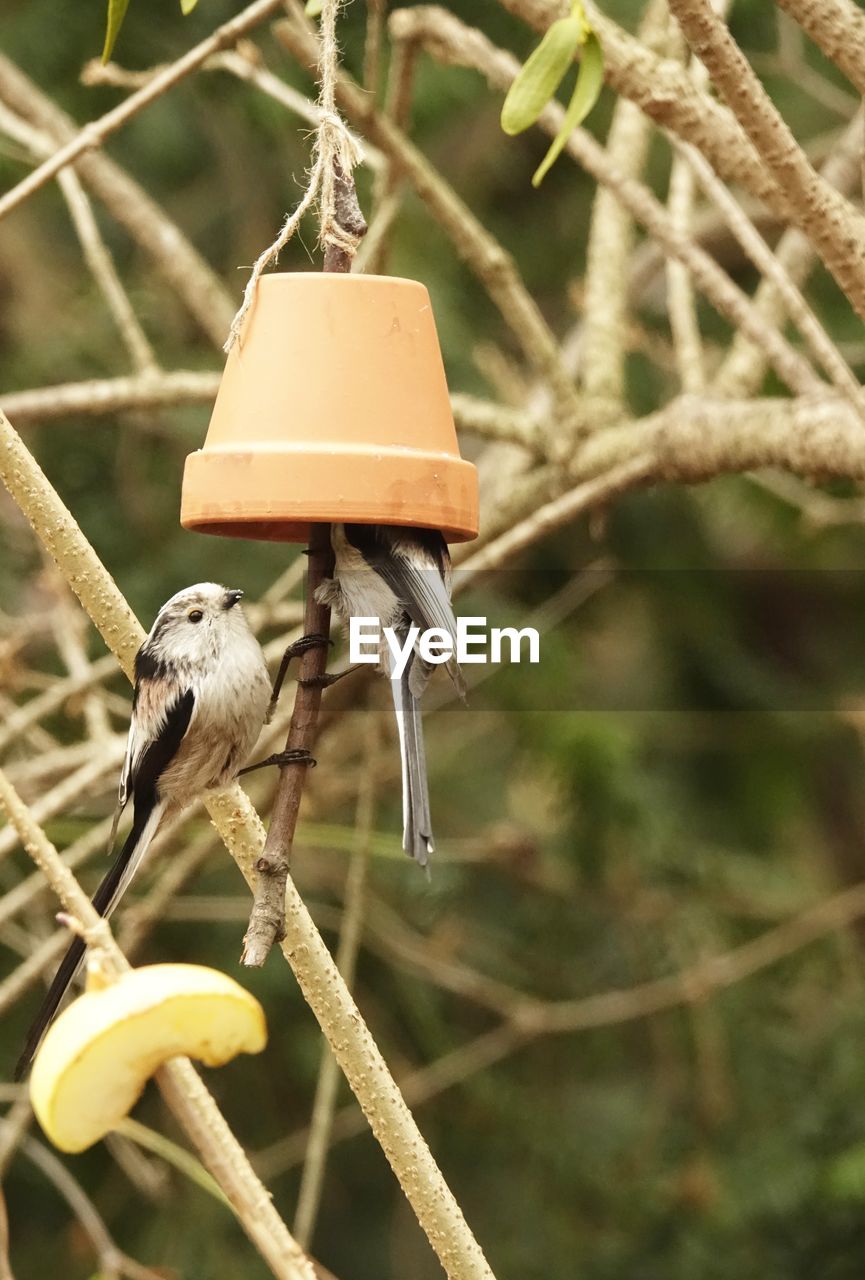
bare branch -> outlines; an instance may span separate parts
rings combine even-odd
[[[766,371],[766,354],[742,333],[737,333],[730,350],[712,383],[712,390],[718,394],[742,397],[755,393],[759,388]],[[864,115],[861,108],[821,168],[823,178],[848,196],[860,182],[860,164]],[[788,227],[775,247],[775,256],[792,281],[801,288],[817,258],[811,239],[796,227]],[[783,325],[785,314],[784,302],[774,282],[765,278],[760,284],[754,297],[754,306],[768,326],[778,328]]]
[[[143,109],[201,66],[210,56],[232,45],[280,7],[281,0],[256,0],[246,10],[220,27],[181,58],[168,66],[140,89],[103,117],[84,126],[81,131],[0,200],[0,218],[5,216],[48,182],[63,168],[77,159],[85,152],[101,146],[104,141]]]
[[[571,134],[565,150],[600,183],[608,186],[641,224],[663,245],[666,252],[688,266],[695,282],[717,310],[761,347],[781,378],[798,393],[814,392],[822,385],[811,367],[774,327],[766,325],[750,300],[708,254],[690,240],[684,239],[650,189],[611,166],[606,153],[584,129],[577,129]],[[481,32],[468,28],[447,11],[436,6],[424,6],[417,9],[395,11],[390,24],[402,33],[412,28],[438,57],[455,64],[472,66],[481,71],[492,85],[506,92],[519,70],[519,64],[511,55],[495,47]],[[537,122],[547,132],[554,136],[561,126],[565,110],[558,103],[549,104]]]
[[[211,268],[167,215],[117,164],[101,153],[81,154],[75,166],[77,172],[110,213],[149,257],[158,271],[216,346],[220,347],[234,309],[229,295]],[[78,127],[13,63],[0,52],[0,97],[11,109],[59,143],[68,143],[78,136]]]
[[[583,346],[581,362],[581,380],[584,391],[596,403],[593,410],[596,421],[609,420],[620,414],[625,400],[625,359],[629,301],[628,270],[633,244],[632,214],[608,187],[599,184],[596,191],[589,228],[583,311]],[[606,145],[607,163],[627,179],[639,179],[645,163],[651,136],[651,122],[640,108],[623,96],[616,103]],[[639,31],[642,39],[663,44],[669,21],[666,0],[650,0]]]
[[[829,59],[840,69],[861,95],[865,95],[865,13],[851,0],[776,0],[780,7],[795,20]]]
[[[309,765],[303,761],[282,766],[265,846],[255,865],[256,877],[253,903],[241,961],[247,968],[263,965],[273,945],[285,937],[285,894],[291,853],[301,800]],[[316,589],[332,571],[333,557],[330,541],[330,525],[312,525],[310,538],[304,634],[320,636],[323,643],[308,650],[302,655],[300,673],[285,751],[301,750],[311,753],[314,746],[322,694],[322,679],[326,671],[331,610],[316,599]]]
[[[859,247],[865,240],[865,218],[815,171],[726,27],[707,0],[670,0],[670,8],[682,27],[690,46],[708,69],[713,82],[736,115],[775,180],[786,193],[790,219],[808,233],[826,266],[836,279],[860,317],[865,318],[865,265]]]
[[[787,202],[784,192],[762,164],[751,143],[726,107],[696,88],[680,62],[660,57],[617,25],[591,0],[585,0],[585,11],[603,46],[605,79],[616,92],[633,101],[660,126],[666,127],[705,154],[717,172],[728,182],[739,184],[763,201],[782,218],[787,217]],[[539,31],[544,31],[563,13],[563,5],[557,0],[499,0],[502,6]]]

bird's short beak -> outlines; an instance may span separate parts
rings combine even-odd
[[[226,592],[224,608],[227,610],[231,608],[239,602],[243,598],[244,592],[238,589],[233,589]]]

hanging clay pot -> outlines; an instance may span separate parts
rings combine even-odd
[[[229,354],[204,447],[186,459],[180,521],[185,528],[218,535],[280,541],[307,541],[310,523],[337,521],[439,528],[450,542],[475,538],[478,530],[478,497],[476,469],[460,457],[429,295],[420,283],[400,278],[322,273],[296,273],[262,276],[241,336]]]

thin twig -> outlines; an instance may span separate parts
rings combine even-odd
[[[144,375],[156,373],[159,367],[153,348],[144,332],[118,275],[111,256],[100,231],[89,200],[76,173],[70,167],[58,172],[58,180],[90,271],[105,300],[128,352],[135,372]]]
[[[652,474],[652,461],[650,455],[638,455],[594,479],[588,480],[544,505],[460,563],[460,578],[466,575],[475,576],[509,563],[524,550],[555,530],[575,520],[579,515],[597,508],[623,492],[647,481]]]
[[[57,598],[57,607],[52,612],[52,625],[58,650],[70,676],[82,678],[89,674],[90,664],[87,656],[85,637],[89,629],[86,618],[82,615],[65,581],[43,551],[46,565],[46,575],[53,584]],[[112,736],[111,725],[102,692],[94,685],[83,694],[83,714],[89,737],[98,743],[106,744]]]
[[[36,821],[44,824],[88,792],[95,782],[101,781],[118,770],[125,753],[125,746],[122,740],[112,742],[94,750],[88,760],[55,787],[34,802],[33,811]],[[18,845],[18,837],[15,827],[11,824],[0,831],[0,860],[8,856]]]
[[[758,392],[766,370],[765,352],[741,332],[737,332],[730,349],[710,387],[716,394],[742,398]],[[860,163],[862,152],[862,135],[865,113],[860,109],[826,159],[820,170],[823,179],[848,196],[860,185]],[[801,288],[817,258],[812,240],[796,227],[787,227],[774,249],[775,256],[791,280]],[[780,292],[772,280],[763,278],[753,298],[753,305],[768,326],[780,329],[784,325],[785,307]]]
[[[120,226],[124,227],[205,334],[219,348],[234,309],[228,292],[213,270],[162,208],[112,160],[102,152],[81,154],[75,166],[76,171]],[[55,143],[68,143],[78,136],[78,126],[13,63],[0,52],[0,98],[22,117],[50,136]]]
[[[784,191],[768,172],[731,112],[709,94],[700,92],[681,65],[672,59],[662,58],[614,22],[606,12],[609,6],[584,0],[586,14],[603,47],[605,80],[616,93],[632,100],[659,126],[668,128],[701,151],[725,180],[742,186],[784,218],[788,212]],[[498,0],[502,7],[527,22],[537,31],[544,32],[563,12],[561,0]]]
[[[0,755],[29,727],[58,710],[68,701],[92,688],[116,673],[116,661],[109,655],[96,660],[82,675],[57,680],[41,693],[19,707],[6,718],[0,729]]]
[[[688,269],[678,260],[667,258],[666,267],[668,312],[681,391],[699,394],[705,387],[704,353],[698,318],[694,286]],[[674,231],[683,238],[692,238],[692,225],[695,181],[693,172],[682,155],[674,153],[669,182],[667,208]],[[705,91],[709,77],[702,66],[695,58],[687,69],[689,76],[701,91]],[[688,52],[684,40],[680,36],[676,52],[687,62]]]
[[[58,1157],[40,1141],[24,1136],[20,1144],[22,1152],[46,1177],[66,1201],[75,1217],[90,1240],[96,1253],[101,1274],[117,1280],[124,1276],[134,1280],[160,1280],[159,1273],[129,1258],[117,1247],[104,1221],[89,1196]]]
[[[748,297],[701,247],[680,235],[667,213],[649,188],[610,166],[606,153],[584,129],[575,129],[564,149],[600,183],[609,186],[631,213],[663,245],[665,252],[681,261],[689,269],[696,284],[714,306],[736,329],[741,329],[762,350],[781,378],[796,392],[807,393],[819,390],[822,384],[812,368],[774,326],[766,324]],[[519,64],[512,55],[494,46],[481,32],[467,27],[449,12],[436,6],[425,6],[419,9],[401,10],[391,16],[391,25],[402,31],[414,28],[435,55],[455,64],[473,66],[480,70],[491,84],[505,92],[519,72]],[[565,108],[551,102],[540,115],[538,125],[553,136],[560,130]],[[383,150],[388,149],[383,135],[376,136]],[[592,424],[586,422],[586,434]]]
[[[100,231],[91,206],[79,179],[73,169],[63,169],[57,177],[88,267],[110,310],[137,372],[153,371],[158,367],[152,348],[135,315]],[[40,159],[52,154],[54,148],[48,136],[17,116],[4,104],[0,103],[0,130],[27,147],[33,158]]]
[[[120,104],[99,119],[84,126],[80,132],[13,189],[0,199],[0,220],[58,174],[60,170],[88,151],[101,146],[103,142],[144,108],[152,103],[201,66],[209,57],[236,42],[280,7],[282,0],[257,0],[235,17],[218,28],[209,36]]]
[[[287,764],[280,769],[280,779],[273,805],[266,844],[255,864],[256,877],[253,903],[241,961],[247,968],[263,965],[273,945],[285,937],[285,893],[291,852],[303,790],[309,767],[305,762]],[[310,753],[314,746],[322,693],[322,678],[326,670],[330,624],[330,608],[316,601],[316,589],[332,570],[332,555],[329,524],[315,524],[311,528],[304,626],[304,634],[321,636],[323,643],[307,650],[300,659],[300,673],[285,750],[304,750]]]
[[[593,400],[593,415],[598,426],[620,416],[625,402],[625,356],[629,306],[628,271],[634,233],[632,215],[609,188],[600,184],[595,191],[587,243],[581,365],[581,381],[584,391]],[[607,163],[626,178],[640,179],[651,139],[651,122],[638,106],[621,96],[616,103],[606,145]],[[651,44],[652,40],[663,43],[669,19],[665,0],[650,0],[640,25],[640,38]]]
[[[767,279],[771,280],[790,318],[797,327],[816,361],[820,364],[835,386],[850,402],[865,423],[865,395],[858,381],[803,295],[742,208],[701,155],[692,148],[678,144],[706,193],[721,209],[733,233],[753,263]]]
[[[373,273],[385,273],[391,244],[393,226],[398,210],[402,207],[405,182],[393,157],[385,157],[385,162],[374,183],[369,231],[359,252],[357,270]],[[392,39],[383,113],[406,133],[410,132],[411,103],[417,59],[415,43],[410,39],[405,41]]]

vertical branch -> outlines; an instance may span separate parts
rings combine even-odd
[[[696,394],[703,390],[705,383],[702,343],[697,314],[695,291],[689,269],[680,261],[670,257],[666,261],[668,312],[680,385],[683,391]],[[694,173],[682,156],[676,154],[673,159],[668,192],[668,211],[673,232],[684,240],[690,236],[694,191]]]
[[[364,86],[375,101],[379,86],[381,57],[387,0],[367,0],[367,15],[364,53],[363,80]]]
[[[625,356],[628,314],[628,273],[633,243],[633,216],[609,189],[599,184],[594,199],[588,238],[581,366],[583,391],[593,400],[593,418],[598,426],[622,414],[625,399]],[[616,103],[606,151],[607,162],[626,177],[638,178],[642,172],[650,140],[651,122],[636,104],[621,96]],[[666,31],[668,20],[666,0],[650,0],[640,31],[642,38],[656,41]]]
[[[352,175],[344,170],[340,161],[334,157],[333,166],[333,196],[334,206],[332,218],[333,229],[325,236],[323,231],[324,251],[323,271],[328,272],[345,273],[350,272],[357,245],[367,230],[367,225],[359,205]]]
[[[242,962],[246,967],[261,967],[273,945],[285,937],[285,897],[290,858],[308,764],[297,762],[282,766],[265,846],[255,863],[256,878],[252,910],[244,942]],[[305,635],[320,635],[326,643],[308,649],[302,654],[296,695],[285,750],[312,750],[315,741],[322,694],[322,678],[325,673],[330,625],[330,609],[316,600],[316,589],[331,572],[332,558],[329,524],[314,524],[311,529],[304,623]]]
[[[671,257],[666,262],[669,318],[681,388],[686,393],[701,393],[705,386],[704,354],[698,319],[695,289],[690,273],[683,263]],[[674,150],[668,192],[668,210],[674,233],[684,239],[690,238],[695,189],[694,173],[683,156]],[[708,76],[702,64],[694,59],[688,69],[690,79],[702,92],[707,89]],[[680,34],[678,41],[670,41],[679,45],[677,51],[687,66],[689,54],[686,43]],[[728,0],[716,0],[725,14]]]
[[[392,228],[401,205],[404,184],[401,173],[392,156],[386,156],[384,165],[376,177],[373,191],[371,225],[360,255],[358,270],[373,273],[385,273],[391,242]],[[416,42],[412,39],[399,39],[391,29],[391,54],[388,70],[385,103],[383,112],[400,130],[408,131],[408,127],[417,57]]]

